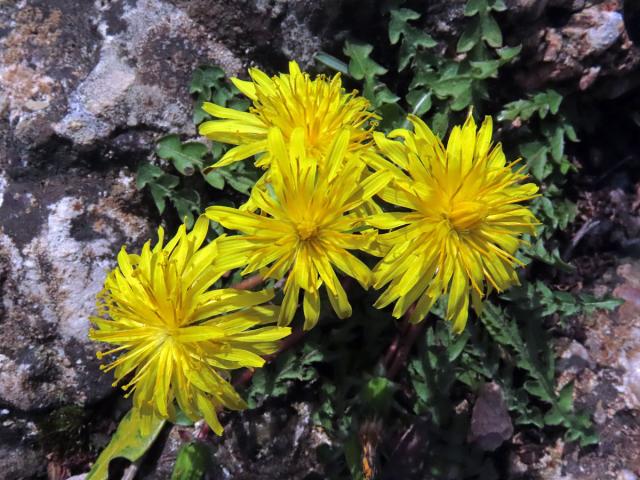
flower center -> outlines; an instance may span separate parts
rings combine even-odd
[[[483,222],[487,215],[487,206],[477,201],[462,201],[460,202],[456,202],[452,207],[447,216],[451,227],[460,233],[470,231],[476,229]]]
[[[159,330],[157,334],[157,338],[164,343],[170,342],[174,342],[175,340],[174,336],[178,333],[178,329],[176,328],[170,327],[166,327]]]
[[[300,240],[307,240],[316,236],[318,232],[318,228],[316,224],[311,221],[306,220],[299,223],[296,227],[297,232]]]

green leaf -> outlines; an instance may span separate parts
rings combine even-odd
[[[551,148],[551,155],[554,161],[559,162],[563,159],[564,151],[564,129],[559,125],[554,131],[552,135],[549,139],[550,144]]]
[[[450,76],[443,77],[433,84],[431,86],[434,94],[438,97],[443,99],[448,97],[452,97],[453,101],[450,106],[451,110],[458,111],[464,109],[472,103],[472,79],[466,75]]]
[[[107,480],[109,464],[114,458],[121,457],[133,462],[139,460],[151,446],[159,434],[165,422],[165,419],[155,418],[150,419],[150,431],[143,435],[141,431],[139,422],[135,421],[132,416],[132,411],[129,411],[121,421],[117,429],[106,448],[102,452],[91,469],[87,476],[87,480]]]
[[[465,330],[460,334],[454,337],[454,341],[449,344],[447,350],[448,354],[448,358],[450,362],[454,362],[461,355],[465,348],[470,338],[471,334],[469,330]]]
[[[247,177],[239,176],[227,176],[226,180],[232,188],[242,194],[249,195],[252,189],[255,184],[255,180]]]
[[[564,412],[569,412],[573,411],[573,398],[574,386],[573,382],[569,382],[561,389],[558,395],[558,399],[557,403],[560,410]]]
[[[485,14],[489,9],[488,0],[469,0],[465,6],[464,15],[470,17],[475,15],[479,13]]]
[[[539,107],[532,100],[528,99],[529,100],[519,100],[506,104],[498,116],[499,121],[506,121],[504,120],[512,121],[518,118],[524,121],[528,120],[537,112]]]
[[[376,413],[381,416],[384,417],[390,409],[393,395],[396,388],[394,383],[384,377],[374,377],[367,382],[362,393],[362,398],[363,404],[370,408]]]
[[[398,67],[399,71],[404,70],[410,63],[417,53],[419,48],[430,48],[436,46],[437,42],[427,33],[413,26],[409,25],[408,21],[420,18],[420,14],[412,10],[403,8],[390,11],[391,17],[389,24],[389,38],[391,44],[395,44],[402,39],[398,57],[399,57]]]
[[[349,66],[349,72],[354,79],[360,80],[386,74],[387,70],[369,57],[373,49],[372,45],[349,42],[346,42],[344,49],[344,53],[350,58]]]
[[[580,447],[583,448],[593,445],[599,444],[599,437],[597,433],[588,431],[586,432],[580,432],[579,443]]]
[[[190,142],[182,143],[178,135],[172,134],[162,138],[157,142],[156,151],[159,157],[171,161],[177,170],[182,174],[188,176],[192,175],[198,169],[202,167],[202,159],[207,153],[208,149],[205,145],[199,142]]]
[[[580,297],[585,313],[591,313],[599,309],[612,311],[621,305],[624,304],[624,300],[618,298],[614,298],[598,299],[594,296],[589,294],[581,294]]]
[[[389,131],[393,129],[398,128],[402,125],[406,118],[407,112],[396,103],[382,104],[378,110],[382,117],[379,127],[378,127],[380,131]]]
[[[464,53],[469,51],[480,41],[481,37],[481,28],[479,19],[475,16],[469,23],[467,27],[462,33],[458,41],[456,49],[460,53]]]
[[[501,12],[507,10],[507,6],[504,0],[494,0],[493,4],[491,5],[491,9],[495,11]]]
[[[482,39],[486,41],[491,47],[496,48],[501,47],[503,43],[503,39],[502,34],[500,28],[498,24],[492,15],[488,14],[480,16],[481,22]]]
[[[409,91],[406,97],[407,102],[412,109],[411,113],[419,117],[423,115],[430,110],[431,106],[432,106],[431,93],[422,89],[418,89]]]
[[[369,77],[364,80],[363,84],[362,95],[373,104],[375,104],[376,100],[375,90],[378,83],[375,78]]]
[[[553,228],[557,228],[557,219],[555,215],[555,211],[553,202],[547,197],[540,197],[540,204],[544,213],[548,219],[552,221]]]
[[[439,112],[434,115],[432,121],[434,133],[440,137],[444,137],[448,129],[449,121],[448,113],[445,111]]]
[[[451,102],[450,107],[452,111],[458,111],[463,110],[472,105],[473,101],[472,91],[471,84],[469,84],[469,87],[459,92],[459,94],[453,97],[453,101]]]
[[[207,183],[219,190],[224,189],[225,184],[225,180],[222,174],[215,170],[213,170],[205,175],[203,175]]]
[[[565,420],[565,416],[558,408],[553,408],[545,414],[544,419],[545,424],[549,425],[556,426],[563,424]]]
[[[286,395],[294,382],[304,382],[309,383],[317,379],[318,373],[314,365],[324,360],[324,355],[320,350],[306,343],[300,352],[287,352],[280,356],[267,368],[257,370],[253,376],[247,399],[250,408],[254,408],[262,403],[264,398],[272,398]]]
[[[209,465],[211,462],[211,452],[208,446],[199,442],[194,442],[183,445],[180,449],[178,453],[172,474],[171,480],[201,480],[209,469]]]
[[[196,125],[212,117],[202,109],[202,103],[206,101],[210,101],[219,105],[242,111],[248,110],[249,103],[246,99],[237,97],[241,94],[233,85],[226,81],[224,71],[216,66],[202,66],[195,70],[192,76],[190,88],[190,93],[197,94],[194,103],[193,120]]]
[[[555,115],[559,112],[559,108],[562,102],[563,98],[557,91],[550,89],[544,93],[542,97],[547,105],[548,104],[550,112]]]
[[[341,60],[331,55],[324,52],[319,52],[313,57],[316,61],[321,63],[333,70],[337,71],[345,75],[349,75],[348,65]]]
[[[355,433],[353,433],[344,444],[343,451],[346,463],[349,469],[349,472],[351,476],[351,480],[365,480],[365,477],[362,471],[362,467],[361,452],[362,448],[358,439]]]
[[[408,89],[414,89],[421,86],[429,86],[438,81],[439,77],[437,73],[433,71],[429,70],[420,70],[415,73],[411,82]]]
[[[392,104],[397,102],[401,98],[396,95],[387,87],[385,85],[379,84],[378,88],[374,90],[375,99],[374,106],[377,108],[385,104]]]
[[[538,141],[534,141],[521,145],[520,152],[527,162],[534,177],[538,180],[543,180],[550,173],[547,164],[548,147]]]
[[[159,213],[161,214],[165,211],[166,207],[166,197],[169,196],[171,192],[164,188],[155,184],[149,185],[151,195],[155,205]]]
[[[239,90],[238,93],[234,93],[234,97],[231,97],[227,102],[227,107],[235,110],[242,111],[247,111],[252,103],[248,99],[244,98],[238,98]]]
[[[455,98],[463,94],[471,89],[471,84],[472,80],[467,76],[460,76],[449,78],[443,78],[432,85],[433,93],[440,98],[445,98],[450,96]]]
[[[194,70],[189,89],[189,93],[200,93],[204,95],[208,101],[209,97],[210,99],[212,87],[219,85],[220,81],[224,79],[225,73],[221,68],[214,66],[202,66]]]
[[[148,186],[155,204],[160,214],[164,212],[166,205],[166,197],[170,197],[173,193],[173,189],[179,184],[179,177],[164,173],[163,175],[155,179],[153,183],[149,183]]]
[[[142,163],[138,168],[136,175],[136,186],[138,190],[142,190],[145,186],[156,181],[160,177],[164,175],[164,171],[159,167],[156,166],[149,163]]]
[[[437,44],[429,35],[413,27],[408,27],[399,52],[398,70],[401,71],[405,69],[416,55],[419,47],[426,48],[431,48]]]
[[[194,214],[200,214],[200,199],[198,194],[195,190],[187,189],[183,189],[177,192],[173,192],[170,197],[173,204],[177,211],[180,221],[186,222],[187,228],[191,228],[194,223]]]
[[[420,18],[420,14],[412,10],[404,8],[400,9],[395,9],[390,11],[389,34],[389,40],[392,45],[394,45],[399,41],[402,34],[404,34],[408,20],[415,20]]]
[[[567,138],[568,139],[572,142],[579,142],[576,132],[574,128],[571,124],[565,122],[564,125],[565,134]]]
[[[496,50],[498,55],[504,63],[506,63],[516,58],[520,53],[522,49],[522,44],[514,47],[503,47]]]
[[[473,69],[472,72],[473,77],[479,79],[484,79],[497,76],[498,71],[502,63],[498,60],[486,60],[484,61],[471,61],[470,63]]]
[[[258,170],[253,170],[243,162],[238,162],[231,165],[215,169],[214,171],[220,174],[228,185],[235,190],[245,195],[249,195],[260,173]]]
[[[193,123],[197,125],[204,121],[213,118],[209,114],[202,109],[202,105],[204,101],[208,101],[208,99],[204,99],[202,95],[200,94],[197,99],[194,106],[193,117]]]
[[[194,421],[189,418],[184,412],[181,408],[177,407],[176,410],[176,417],[172,423],[179,426],[185,426],[190,427],[194,426]]]
[[[524,383],[524,387],[526,391],[532,395],[545,401],[550,403],[554,400],[550,396],[546,389],[537,381],[533,380],[529,380]],[[530,366],[527,370],[533,370]]]

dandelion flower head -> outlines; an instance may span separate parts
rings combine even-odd
[[[279,320],[280,325],[290,324],[297,309],[300,290],[304,291],[303,309],[305,318],[304,329],[311,329],[318,321],[320,310],[320,287],[324,285],[332,307],[341,319],[351,316],[351,308],[344,289],[335,273],[334,267],[356,280],[366,289],[370,283],[370,269],[348,250],[365,250],[375,239],[376,233],[372,228],[356,233],[355,229],[364,226],[364,216],[360,207],[388,183],[391,173],[383,171],[368,175],[365,171],[365,164],[355,157],[345,158],[351,139],[349,130],[342,130],[332,142],[326,161],[331,168],[320,176],[317,163],[307,155],[304,143],[304,131],[300,128],[294,130],[288,144],[279,128],[272,128],[269,133],[268,141],[272,159],[270,182],[267,188],[254,190],[254,201],[258,211],[254,213],[221,206],[208,207],[205,214],[228,229],[237,230],[242,234],[221,239],[219,243],[221,270],[245,266],[243,274],[259,271],[267,278],[282,279],[286,277],[283,302]]]
[[[379,236],[379,242],[387,246],[388,252],[373,270],[375,288],[387,287],[375,305],[381,308],[395,301],[394,316],[400,317],[416,302],[411,321],[421,321],[441,296],[448,296],[446,318],[453,323],[453,330],[460,333],[466,325],[470,298],[476,312],[480,313],[483,297],[492,289],[502,291],[518,282],[516,267],[522,264],[515,256],[525,234],[534,234],[537,222],[531,211],[521,203],[536,196],[537,186],[526,182],[523,166],[514,171],[515,162],[508,164],[500,144],[492,146],[492,120],[487,116],[479,129],[470,114],[464,126],[453,128],[445,148],[424,122],[414,116],[410,117],[414,132],[401,129],[390,133],[391,140],[376,132],[375,139],[381,151],[393,165],[395,181],[379,195],[387,202],[401,208],[396,211],[374,215],[368,221],[372,226],[390,231]]]
[[[188,417],[195,421],[203,417],[215,433],[222,434],[222,428],[215,410],[224,407],[235,410],[246,408],[245,403],[228,382],[228,371],[242,367],[261,367],[264,363],[263,356],[276,352],[277,341],[290,333],[290,329],[274,326],[278,311],[276,306],[263,305],[273,297],[272,291],[251,292],[232,289],[210,289],[221,273],[211,266],[217,254],[217,244],[212,242],[202,248],[210,222],[202,216],[189,234],[182,225],[174,238],[163,245],[164,231],[159,228],[157,244],[152,248],[147,241],[140,254],[128,254],[123,247],[118,256],[118,266],[109,273],[98,301],[99,317],[92,317],[91,339],[114,345],[112,350],[97,353],[99,359],[118,354],[111,362],[101,366],[105,372],[114,371],[114,386],[120,384],[129,396],[133,394],[134,411],[142,420],[154,417],[174,419],[176,403]]]
[[[287,143],[297,129],[302,130],[306,155],[321,163],[336,136],[342,129],[350,132],[348,152],[357,152],[372,146],[372,121],[380,118],[370,111],[369,101],[353,92],[345,93],[339,73],[330,79],[321,75],[312,80],[308,73],[302,73],[296,61],[290,61],[289,72],[271,77],[255,67],[249,70],[251,81],[232,79],[236,87],[253,102],[249,112],[243,112],[206,102],[202,108],[216,119],[204,122],[199,129],[201,134],[213,140],[234,145],[214,167],[220,167],[263,153],[255,165],[268,168],[273,154],[269,152],[267,137],[271,127],[279,127]]]

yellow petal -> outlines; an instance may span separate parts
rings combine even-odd
[[[284,291],[285,293],[278,320],[278,326],[284,326],[289,325],[293,319],[298,306],[299,286],[291,278],[287,280]]]
[[[263,128],[266,127],[259,117],[254,114],[228,108],[209,102],[203,102],[202,109],[207,113],[214,117],[222,119],[238,120],[245,123]]]
[[[256,100],[257,99],[255,86],[253,82],[241,80],[235,77],[230,80],[238,90],[246,96],[252,100]]]
[[[203,173],[207,174],[213,168],[220,168],[245,159],[263,152],[266,150],[266,141],[258,140],[246,144],[237,146],[227,151],[220,160],[210,167],[204,168]]]
[[[205,420],[211,429],[215,434],[220,436],[223,432],[223,428],[218,419],[215,407],[209,398],[203,395],[196,395],[196,403],[199,410],[202,414]]]
[[[304,291],[303,309],[305,317],[304,330],[309,330],[313,328],[317,323],[319,318],[320,312],[320,298],[318,290],[311,291]]]

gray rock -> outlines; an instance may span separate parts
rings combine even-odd
[[[204,64],[217,64],[230,75],[244,75],[248,66],[255,63],[271,71],[285,66],[288,57],[310,66],[316,51],[343,41],[333,33],[341,10],[342,0],[304,1],[247,1],[115,0],[110,1],[22,0],[15,2],[0,1],[0,322],[0,407],[36,420],[61,405],[91,405],[112,392],[110,376],[100,373],[95,355],[98,346],[88,341],[89,316],[95,312],[95,296],[123,243],[137,249],[153,232],[157,219],[135,188],[133,173],[140,161],[152,159],[155,138],[169,131],[195,135],[188,84],[194,68]],[[0,422],[14,422],[0,433],[1,478],[32,478],[46,474],[47,462],[35,423],[33,435],[14,429],[15,420],[0,413]],[[64,470],[71,459],[62,459]]]
[[[477,444],[480,449],[487,451],[492,451],[498,448],[501,444],[510,439],[513,434],[513,425],[506,406],[500,386],[492,382],[483,385],[480,389],[472,411],[471,425],[470,429],[469,440]]]
[[[639,478],[633,472],[627,469],[623,469],[618,472],[617,476],[617,480],[636,480]]]
[[[118,128],[137,128],[142,126],[156,130],[178,130],[193,134],[195,130],[191,122],[191,106],[186,87],[189,74],[198,64],[209,63],[217,64],[233,75],[241,71],[241,62],[229,49],[211,37],[204,27],[195,22],[179,8],[167,2],[148,0],[133,2],[120,2],[117,27],[110,26],[110,20],[119,2],[109,3],[96,12],[95,27],[100,36],[100,47],[97,53],[97,61],[90,72],[69,96],[66,114],[53,125],[54,132],[78,145],[88,145],[106,138]]]
[[[22,446],[12,447],[0,446],[0,468],[3,480],[21,480],[35,478],[42,478],[46,471],[46,461],[42,453],[31,448]]]
[[[587,349],[581,344],[574,340],[573,340],[565,350],[560,354],[560,358],[558,362],[558,370],[562,372],[567,371],[576,374],[587,368],[595,368],[595,363],[589,356]]]
[[[38,478],[44,476],[47,466],[44,452],[38,444],[39,431],[35,423],[21,416],[16,416],[14,412],[9,411],[0,417],[0,466],[1,478],[11,480]]]
[[[590,88],[598,78],[618,77],[622,73],[633,71],[640,63],[640,50],[632,45],[625,30],[622,14],[622,2],[617,0],[590,5],[584,2],[569,2],[549,1],[545,7],[563,8],[569,17],[558,26],[550,26],[543,16],[535,22],[522,30],[520,39],[523,43],[525,72],[518,75],[521,83],[526,89],[539,88],[551,82],[574,80],[575,86],[582,90]],[[610,82],[606,88],[610,93],[613,89],[619,96],[631,87],[616,80],[613,87]],[[530,2],[533,6],[540,5],[540,2]]]
[[[582,56],[597,55],[611,47],[621,36],[624,30],[623,18],[621,13],[616,11],[609,11],[595,7],[585,9],[574,16],[569,24],[563,30],[563,34],[570,39],[580,37],[584,39],[586,43],[582,44],[583,50],[579,52]]]
[[[214,474],[212,478],[219,479],[233,478],[239,480],[247,479],[255,480],[279,478],[295,480],[301,480],[313,473],[324,479],[323,467],[316,456],[316,450],[321,445],[330,442],[321,429],[314,427],[310,415],[310,404],[298,403],[289,408],[278,407],[272,404],[263,411],[247,411],[235,416],[225,428],[225,434],[216,448],[215,459],[220,466],[220,471]]]
[[[110,389],[108,377],[98,373],[94,345],[88,342],[89,315],[94,312],[95,295],[101,289],[106,271],[114,266],[114,253],[122,244],[139,243],[149,234],[148,220],[126,211],[139,201],[131,176],[123,173],[116,177],[86,177],[80,180],[69,173],[60,179],[50,178],[46,189],[37,189],[38,182],[10,183],[4,192],[5,201],[0,208],[4,221],[0,236],[0,250],[3,260],[3,282],[1,291],[4,310],[3,333],[0,344],[0,401],[24,411],[49,407],[62,403],[91,403],[103,397]],[[70,182],[68,187],[61,182]]]

